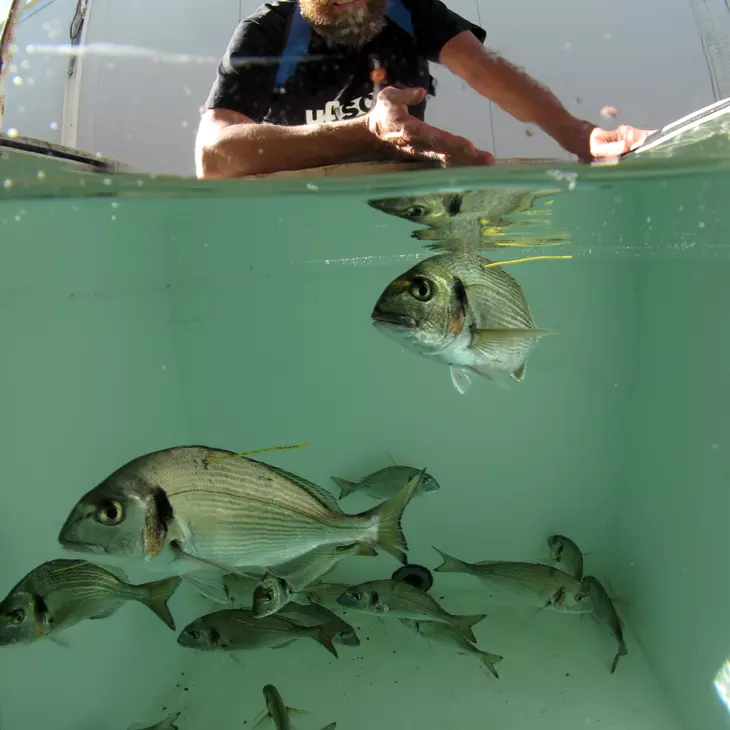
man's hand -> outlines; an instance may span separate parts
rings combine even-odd
[[[656,130],[644,130],[625,125],[620,125],[614,130],[606,130],[599,128],[593,129],[590,135],[590,152],[593,159],[600,159],[615,158],[638,147],[646,138]]]
[[[481,165],[493,165],[494,159],[490,153],[479,150],[466,139],[446,132],[417,119],[409,113],[408,106],[418,104],[424,99],[426,92],[424,88],[404,88],[386,87],[379,94],[373,107],[365,118],[369,132],[377,139],[393,148],[407,157],[436,159],[446,166]]]

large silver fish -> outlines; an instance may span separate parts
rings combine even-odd
[[[354,492],[364,493],[371,497],[379,499],[387,499],[392,497],[422,471],[413,467],[394,465],[376,471],[364,477],[358,482],[353,482],[337,477],[332,477],[333,482],[341,489],[340,500]],[[441,487],[436,480],[429,474],[425,473],[417,490],[416,495],[429,493],[437,490]]]
[[[472,643],[466,640],[464,636],[448,624],[432,621],[419,621],[401,618],[401,622],[408,627],[425,638],[454,645],[461,649],[459,653],[476,655],[496,678],[500,678],[493,664],[502,660],[502,656],[483,651]]]
[[[434,572],[454,572],[472,575],[482,580],[487,586],[506,589],[530,599],[533,604],[542,608],[548,608],[565,613],[590,613],[594,608],[592,599],[587,589],[576,579],[567,573],[551,566],[535,563],[495,561],[486,561],[470,564],[450,556],[437,549],[443,560],[442,565],[436,568]]]
[[[204,651],[235,651],[244,649],[275,648],[284,646],[300,638],[310,638],[318,642],[337,658],[338,654],[332,643],[332,638],[340,629],[339,623],[306,627],[290,619],[276,615],[259,618],[255,617],[251,611],[242,609],[227,609],[200,617],[184,628],[179,635],[177,641],[181,646]]]
[[[577,545],[571,539],[561,535],[556,534],[550,536],[547,542],[551,552],[551,559],[563,566],[565,571],[580,581],[583,576],[583,557],[581,552]]]
[[[269,684],[263,688],[263,692],[266,703],[267,710],[259,722],[254,726],[254,730],[262,726],[266,720],[271,720],[276,730],[292,730],[291,717],[301,714],[306,714],[300,710],[286,706],[279,692],[275,686]],[[336,723],[331,723],[321,730],[334,730]]]
[[[461,394],[471,386],[470,373],[476,373],[501,382],[508,376],[518,381],[523,379],[527,358],[537,340],[551,331],[536,328],[528,304],[520,287],[500,266],[484,268],[493,262],[473,254],[464,253],[438,255],[422,261],[394,280],[382,293],[372,312],[373,323],[382,333],[419,354],[449,366],[453,384]]]
[[[60,531],[59,540],[65,548],[154,560],[174,553],[178,558],[169,567],[182,574],[201,563],[215,566],[226,572],[239,572],[242,567],[261,568],[285,580],[293,590],[301,590],[333,566],[345,547],[358,543],[383,549],[404,563],[407,546],[400,524],[402,513],[419,484],[418,475],[392,499],[358,515],[345,515],[337,506],[333,497],[312,483],[283,470],[226,451],[200,446],[169,448],[139,457],[119,468],[79,500]]]
[[[591,596],[595,607],[593,614],[597,621],[606,625],[618,643],[618,648],[611,665],[611,673],[615,672],[620,657],[628,653],[626,645],[623,637],[622,624],[620,619],[610,598],[601,583],[594,576],[586,576],[583,581]]]
[[[104,618],[114,613],[127,601],[137,601],[147,606],[168,626],[174,630],[176,625],[166,604],[181,581],[176,577],[141,585],[129,585],[123,572],[117,568],[103,568],[82,560],[57,559],[43,564],[31,571],[14,587],[0,604],[0,645],[32,642],[43,637],[49,637],[86,619]]]
[[[419,588],[404,582],[389,580],[377,580],[350,587],[338,598],[338,603],[346,607],[377,614],[387,614],[394,617],[428,621],[438,621],[449,625],[470,642],[475,642],[472,626],[484,619],[486,615],[459,616],[448,613],[427,593]]]

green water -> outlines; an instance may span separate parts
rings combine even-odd
[[[728,171],[719,165],[579,169],[574,188],[541,169],[440,171],[340,180],[203,183],[132,176],[96,176],[48,168],[38,177],[35,161],[3,159],[0,211],[0,437],[3,468],[0,593],[44,561],[62,556],[57,531],[78,498],[127,460],[157,449],[194,442],[239,451],[308,442],[308,448],[261,457],[335,491],[330,475],[355,479],[395,461],[429,469],[442,489],[411,503],[404,518],[410,561],[434,569],[440,561],[432,546],[469,560],[544,560],[548,534],[571,536],[586,554],[586,571],[599,577],[618,600],[629,652],[609,674],[616,642],[591,619],[517,607],[467,576],[436,574],[432,592],[453,613],[488,613],[475,630],[480,647],[503,656],[497,681],[476,659],[424,640],[394,620],[348,613],[363,642],[334,659],[312,641],[231,657],[183,650],[155,616],[140,605],[126,605],[109,619],[83,622],[67,632],[67,648],[45,641],[0,651],[0,714],[2,730],[112,730],[151,725],[180,710],[180,730],[251,728],[264,706],[262,685],[275,683],[288,704],[313,713],[295,726],[318,728],[336,720],[338,730],[585,728],[636,730],[725,727],[728,716],[712,685],[729,653],[725,551],[730,499],[728,384],[730,373],[730,269]],[[448,370],[401,348],[371,327],[370,310],[387,283],[433,251],[410,234],[420,227],[372,208],[367,200],[469,190],[534,190],[554,187],[536,215],[518,214],[483,240],[480,253],[496,261],[546,253],[574,258],[510,265],[539,325],[560,333],[537,344],[524,381],[503,389],[479,377],[464,397],[452,387]],[[342,561],[331,580],[386,578],[399,566],[387,555]],[[170,602],[178,628],[216,607],[184,584]],[[519,238],[565,240],[561,247],[485,248]],[[371,507],[373,502],[356,495],[342,505],[353,513]],[[150,580],[141,569],[132,580]]]

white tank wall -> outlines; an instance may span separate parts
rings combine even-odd
[[[452,0],[451,7],[488,30],[487,45],[521,65],[554,90],[573,114],[612,126],[614,122],[600,119],[599,110],[609,104],[619,110],[619,122],[658,127],[714,100],[713,81],[717,74],[703,52],[703,42],[716,41],[706,52],[724,50],[722,42],[730,25],[730,14],[714,7],[723,0],[708,0],[697,5],[715,11],[712,28],[697,26],[693,0],[669,3],[653,0],[641,2],[597,0],[588,7],[578,0],[556,0],[548,4],[535,0],[495,4],[484,0]],[[200,63],[172,64],[137,58],[95,57],[83,60],[78,125],[78,147],[122,160],[138,170],[182,174],[193,174],[193,145],[199,114],[213,80],[218,61],[239,18],[257,8],[259,0],[219,0],[202,8],[199,2],[175,0],[92,0],[88,28],[87,43],[111,43],[200,56]],[[429,107],[429,121],[472,139],[478,146],[495,151],[498,156],[569,156],[539,130],[528,138],[525,127],[486,101],[443,68],[434,69],[439,91]],[[9,118],[21,133],[48,139],[53,135],[46,127],[57,114],[60,79],[53,77],[42,88],[52,96],[35,95],[32,124],[16,110],[20,104],[29,109],[26,92],[11,86],[8,94]],[[43,20],[66,28],[73,12],[73,0],[56,0],[42,11]],[[23,23],[21,43],[47,41],[47,34],[32,17]],[[727,68],[723,54],[715,52],[716,67]],[[721,80],[715,84],[721,92],[728,85]],[[48,63],[65,65],[58,58]]]

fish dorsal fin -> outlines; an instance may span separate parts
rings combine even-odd
[[[334,496],[325,489],[302,477],[280,468],[272,466],[267,464],[266,466],[286,478],[290,480],[306,491],[313,497],[330,510],[335,512],[342,513],[342,510]]]
[[[518,381],[522,381],[524,377],[526,366],[526,362],[523,362],[512,374],[513,378]]]
[[[212,571],[200,570],[196,570],[181,574],[181,577],[195,587],[198,592],[202,595],[217,603],[226,604],[231,603],[231,595],[222,580],[222,576],[218,573]]]

